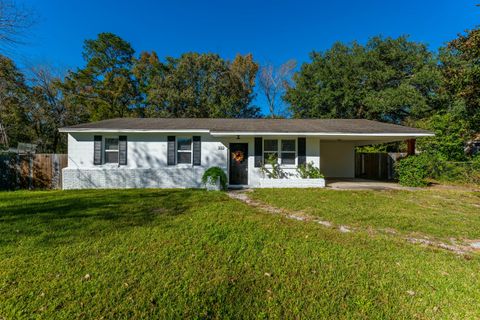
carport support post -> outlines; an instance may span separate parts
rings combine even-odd
[[[416,140],[414,139],[408,139],[407,141],[406,139],[407,145],[407,154],[408,156],[415,155],[415,146]]]

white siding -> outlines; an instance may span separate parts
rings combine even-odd
[[[260,180],[264,178],[260,168],[254,168],[254,140],[252,137],[249,141],[249,185],[255,187],[260,186],[261,182]],[[307,163],[312,161],[316,167],[319,167],[320,156],[320,150],[319,139],[314,137],[308,137],[306,140],[306,159]],[[297,161],[295,165],[287,165],[282,167],[283,171],[290,177],[294,178],[297,177]],[[292,137],[281,136],[277,137],[264,137],[264,139],[296,139],[299,137]],[[298,155],[298,145],[296,149]]]
[[[68,167],[63,170],[64,189],[96,188],[133,188],[138,187],[151,188],[200,187],[202,174],[206,169],[215,166],[222,167],[227,173],[227,148],[219,141],[206,134],[184,134],[186,135],[151,133],[127,133],[127,165],[121,166],[111,164],[93,165],[94,135],[102,135],[102,137],[116,137],[120,134],[84,133],[68,134]],[[189,164],[179,164],[172,166],[167,166],[167,138],[170,135],[190,137],[194,135],[201,135],[201,166],[193,166]]]
[[[68,168],[97,169],[113,168],[128,169],[135,169],[140,168],[144,169],[151,168],[162,168],[167,167],[167,136],[171,135],[191,137],[194,135],[200,135],[202,140],[202,167],[220,166],[226,169],[226,159],[227,155],[226,148],[220,151],[218,147],[225,146],[220,142],[212,139],[211,135],[191,134],[180,135],[176,134],[146,133],[132,133],[126,134],[128,138],[127,147],[127,165],[118,167],[118,165],[112,164],[94,165],[93,160],[93,139],[94,135],[102,135],[103,138],[108,137],[118,137],[119,134],[85,133],[68,134]],[[186,167],[191,167],[191,165],[182,165]]]
[[[107,164],[93,165],[94,134],[104,137],[116,137],[120,134],[110,134],[100,133],[72,133],[68,135],[68,167],[64,169],[64,188],[68,189],[85,188],[131,188],[144,187],[148,188],[200,187],[202,174],[206,169],[215,166],[223,168],[228,176],[229,164],[229,143],[248,143],[248,164],[249,168],[248,179],[248,184],[253,187],[259,187],[264,177],[260,169],[254,167],[254,137],[241,137],[219,138],[213,137],[208,134],[148,133],[129,133],[120,135],[127,135],[128,141],[127,165]],[[317,137],[306,137],[306,154],[307,162],[313,162],[315,166],[319,167],[326,177],[354,177],[354,142],[342,141],[322,141]],[[179,164],[172,166],[167,166],[167,138],[170,134],[177,137],[201,135],[201,166],[193,166],[189,164]],[[292,178],[297,178],[296,165],[283,166],[284,171]],[[286,137],[268,137],[268,139],[297,139],[298,136]]]
[[[354,166],[355,165],[354,161],[355,143],[350,141],[321,141],[320,146],[321,157],[320,158],[320,170],[327,178],[331,177],[354,178],[355,173]]]
[[[315,167],[319,167],[320,165],[320,142],[319,138],[311,137],[307,137],[306,140],[306,150],[307,160],[306,158],[307,163],[312,162],[313,162]]]

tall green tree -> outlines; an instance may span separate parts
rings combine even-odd
[[[441,113],[438,113],[428,118],[416,122],[415,125],[422,128],[429,130],[435,133],[435,136],[418,139],[418,148],[423,151],[433,154],[439,155],[444,159],[452,161],[462,161],[466,160],[465,150],[465,141],[467,141],[470,134],[468,127],[468,122],[458,114],[453,112],[445,112]]]
[[[168,71],[167,65],[161,62],[156,52],[143,52],[133,65],[132,72],[138,84],[140,100],[139,108],[137,110],[138,115],[146,117],[168,117],[169,115],[168,111],[163,106],[159,106],[156,97],[156,92],[158,88],[158,84],[162,82]]]
[[[92,40],[86,40],[84,46],[83,56],[86,62],[86,67],[75,72],[70,72],[65,79],[63,87],[65,93],[71,102],[84,106],[90,115],[90,120],[99,120],[118,117],[126,117],[132,115],[133,111],[139,102],[139,96],[136,82],[131,71],[133,65],[134,51],[130,44],[116,35],[111,33],[100,33],[96,39]]]
[[[252,54],[243,55],[237,54],[233,61],[229,63],[229,67],[232,79],[232,84],[237,85],[237,90],[238,102],[231,107],[236,107],[227,113],[232,117],[248,118],[251,117],[258,117],[260,111],[258,107],[250,105],[255,97],[255,81],[259,70],[259,66],[257,62],[255,62]]]
[[[468,122],[469,128],[472,132],[480,132],[480,28],[476,28],[458,36],[459,37],[448,43],[446,47],[441,49],[440,55],[443,84],[442,88],[449,106],[449,111],[457,114],[462,117]]]
[[[409,41],[407,37],[403,36],[395,39],[376,37],[369,40],[365,46],[355,42],[350,45],[335,43],[332,48],[324,52],[312,52],[310,63],[305,63],[299,72],[294,75],[294,86],[288,90],[283,99],[290,103],[293,116],[299,118],[364,118],[396,123],[401,123],[408,119],[420,119],[432,114],[439,107],[437,94],[440,78],[436,59],[424,44]]]
[[[29,89],[25,81],[25,77],[18,69],[12,60],[4,56],[0,55],[0,122],[3,126],[7,134],[9,146],[16,147],[18,142],[31,142],[32,138],[32,130],[29,124],[29,119],[28,115],[30,109],[31,97]]]
[[[251,55],[242,56],[238,55],[232,62],[226,61],[215,54],[209,54],[187,53],[178,58],[168,57],[164,63],[160,61],[155,53],[143,53],[136,62],[133,71],[139,83],[145,116],[156,117],[254,117],[259,115],[259,109],[251,105],[254,95],[255,78],[258,68]]]

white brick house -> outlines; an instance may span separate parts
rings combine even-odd
[[[356,146],[412,139],[433,134],[424,130],[366,120],[332,119],[228,119],[120,118],[90,123],[59,129],[68,134],[68,167],[63,170],[63,189],[100,188],[174,188],[201,187],[201,178],[205,170],[214,166],[220,167],[226,172],[230,185],[257,187],[272,186],[311,186],[304,183],[290,183],[295,180],[298,164],[313,163],[327,177],[354,177],[354,152]],[[282,168],[289,175],[285,180],[267,181],[259,168],[269,154],[274,154]],[[235,154],[240,154],[242,158],[235,158]]]

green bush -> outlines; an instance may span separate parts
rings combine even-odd
[[[464,150],[466,140],[470,137],[471,133],[468,127],[468,122],[458,115],[450,113],[444,114],[437,114],[425,120],[415,123],[420,127],[434,132],[436,136],[417,139],[419,149],[431,154],[436,154],[443,159],[451,161],[463,161],[467,160]]]
[[[480,184],[480,162],[474,158],[471,162],[445,162],[437,172],[436,174],[431,177],[439,181],[453,182],[458,183],[476,184]]]
[[[407,186],[426,186],[428,178],[443,182],[448,182],[474,184],[480,184],[480,156],[473,158],[472,161],[448,161],[438,153],[428,153],[426,152],[416,156],[410,156],[397,162],[395,166],[396,174],[400,184]]]
[[[301,179],[313,179],[324,178],[324,175],[321,173],[319,168],[314,166],[314,162],[310,162],[306,164],[302,164],[297,167],[297,172]]]
[[[202,177],[202,184],[206,184],[210,178],[213,181],[217,181],[219,177],[220,179],[220,184],[222,189],[225,190],[227,187],[227,177],[224,171],[224,170],[219,167],[211,167],[205,171]]]
[[[278,157],[273,154],[271,154],[265,159],[265,163],[263,163],[260,169],[264,176],[268,177],[270,179],[278,179],[285,178],[286,174],[283,170],[278,162]]]
[[[395,168],[398,180],[401,185],[415,187],[422,187],[427,185],[428,183],[426,179],[430,177],[432,171],[431,166],[430,159],[428,154],[424,153],[419,155],[413,156],[409,156],[399,161],[395,164]]]

